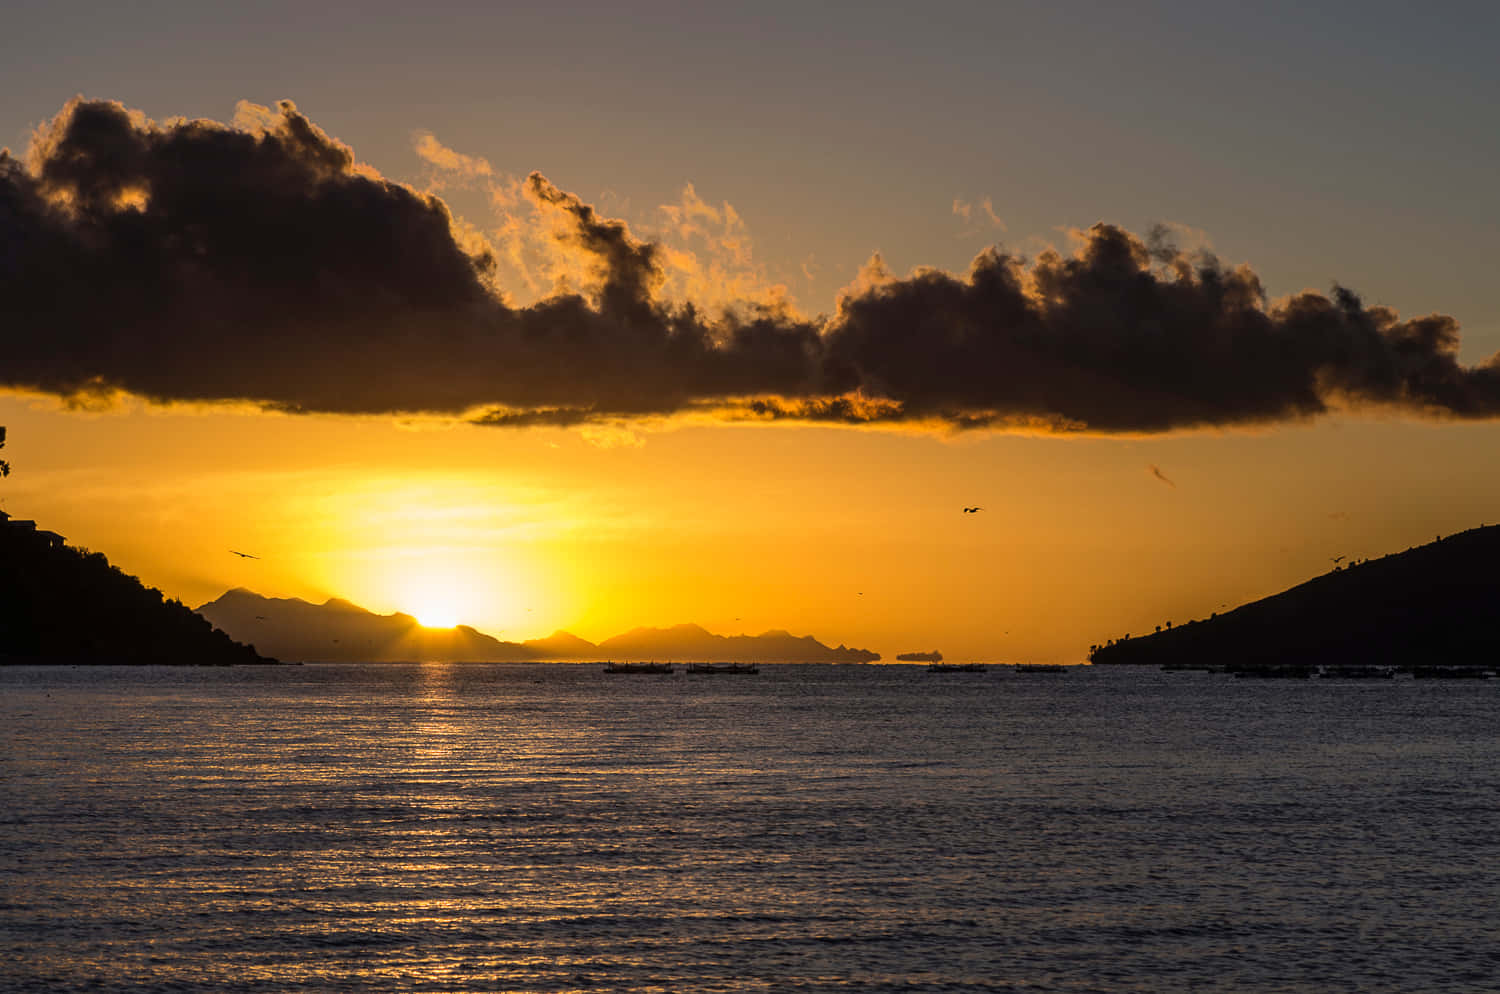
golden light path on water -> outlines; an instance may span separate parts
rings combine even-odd
[[[608,676],[594,666],[437,665],[203,668],[0,668],[0,986],[23,990],[124,989],[402,991],[958,991],[1030,986],[1062,990],[1313,992],[1478,989],[1495,965],[1476,950],[1495,937],[1492,818],[1500,745],[1492,720],[1496,687],[1480,682],[1263,681],[1132,672],[930,674],[922,667],[763,666],[756,677]]]

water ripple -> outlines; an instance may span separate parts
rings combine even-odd
[[[754,681],[606,680],[591,667],[453,666],[313,666],[281,669],[9,668],[0,673],[0,987],[7,990],[382,991],[1463,991],[1484,989],[1500,971],[1493,825],[1500,808],[1495,687],[1386,683],[1378,687],[1279,686],[1148,673],[1079,672],[1046,681],[995,673],[960,686],[911,667],[765,667]]]

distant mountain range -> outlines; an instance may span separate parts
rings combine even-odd
[[[1273,667],[1291,665],[1378,666],[1495,666],[1498,622],[1500,615],[1500,525],[1473,529],[1378,559],[1357,560],[1280,593],[1205,619],[1169,627],[1149,635],[1112,639],[1091,650],[1094,664],[1142,664],[1184,666]]]
[[[783,630],[771,630],[756,636],[725,636],[713,634],[695,624],[681,624],[668,628],[638,628],[600,643],[595,651],[611,658],[638,659],[693,659],[739,661],[872,662],[880,658],[879,654],[865,650],[847,648],[842,644],[832,649],[810,636],[797,637]]]
[[[560,630],[549,637],[518,642],[502,641],[464,625],[449,629],[424,628],[411,614],[378,615],[342,599],[332,599],[320,605],[297,599],[267,598],[241,587],[197,608],[199,614],[230,635],[280,659],[314,661],[529,661],[619,659],[762,661],[852,663],[877,661],[880,655],[866,650],[827,646],[810,636],[798,637],[776,629],[757,636],[721,636],[689,623],[666,628],[639,628],[596,644]]]

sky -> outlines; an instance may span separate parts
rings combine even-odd
[[[696,622],[725,635],[779,628],[884,654],[940,649],[947,659],[1082,661],[1091,643],[1208,615],[1327,571],[1332,559],[1392,552],[1500,518],[1500,315],[1490,273],[1500,235],[1494,7],[1480,4],[863,4],[856,10],[786,4],[256,5],[235,11],[170,2],[139,5],[18,4],[0,49],[0,404],[13,474],[0,484],[0,502],[194,606],[235,587],[319,601],[331,596],[521,640],[563,629],[596,641],[636,626]]]

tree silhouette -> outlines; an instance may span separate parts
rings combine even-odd
[[[7,461],[0,459],[0,477],[8,476],[10,472],[10,467]],[[5,443],[6,428],[0,425],[0,448],[3,448]]]

